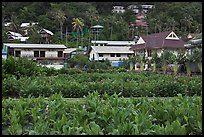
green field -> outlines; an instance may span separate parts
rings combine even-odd
[[[58,135],[56,134],[64,135],[95,135],[99,134],[103,135],[118,135],[116,134],[125,135],[168,135],[172,134],[177,135],[187,135],[202,134],[202,99],[198,96],[191,97],[178,95],[177,97],[165,98],[155,97],[147,98],[149,97],[127,98],[121,97],[115,94],[111,96],[106,94],[100,95],[96,92],[95,92],[83,98],[68,99],[63,98],[61,94],[57,94],[53,95],[48,98],[41,97],[35,98],[3,99],[2,102],[2,128],[3,126],[2,134],[19,134],[24,135],[28,134],[43,135]],[[45,110],[48,104],[48,114]],[[78,100],[80,102],[75,102],[74,100]]]

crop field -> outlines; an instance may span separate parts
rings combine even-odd
[[[146,72],[142,72],[138,73],[134,72],[96,72],[92,73],[84,72],[74,73],[60,74],[47,76],[43,75],[27,77],[23,76],[18,79],[14,76],[3,79],[2,88],[2,134],[15,135],[103,135],[173,135],[202,135],[202,76],[191,76],[193,77],[158,74]]]
[[[64,135],[118,135],[116,134],[125,135],[171,135],[169,134],[178,135],[189,135],[202,134],[202,102],[201,97],[195,96],[189,97],[187,96],[183,97],[179,95],[175,97],[165,99],[161,99],[157,97],[153,97],[149,99],[146,97],[130,98],[126,99],[116,94],[110,96],[107,94],[99,95],[98,92],[93,92],[78,102],[71,102],[63,98],[61,94],[55,94],[45,99],[44,97],[32,98],[33,97],[14,99],[9,98],[2,100],[2,128],[3,126],[2,134],[37,135],[58,135],[56,134]]]
[[[64,74],[60,74],[52,76],[36,76],[28,77],[24,76],[18,79],[14,76],[9,77],[3,80],[2,89],[2,93],[3,97],[28,97],[29,95],[35,97],[41,96],[48,97],[53,94],[61,92],[64,98],[80,98],[86,95],[90,92],[96,91],[100,94],[104,94],[105,92],[110,95],[115,93],[120,94],[125,97],[146,97],[144,96],[153,97],[171,97],[176,96],[179,94],[190,96],[197,95],[201,95],[202,89],[202,76],[199,75],[191,77],[159,74],[145,72],[141,73],[131,72],[118,72],[112,73],[108,72],[104,73],[100,73],[96,72],[94,73],[80,72],[82,73]]]

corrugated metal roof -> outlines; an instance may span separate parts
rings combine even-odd
[[[4,43],[4,45],[8,46],[6,47],[15,48],[39,48],[54,49],[64,49],[68,48],[64,45],[60,44],[23,44],[9,43]]]
[[[91,43],[93,43],[94,45],[94,43],[98,44],[102,44],[113,45],[125,45],[123,46],[128,45],[126,46],[130,45],[129,46],[131,45],[135,45],[136,44],[135,41],[91,41]]]
[[[77,50],[77,48],[68,48],[64,50],[63,53],[69,53],[73,52]]]
[[[49,34],[52,35],[54,34],[50,31],[46,29],[42,29],[41,28],[40,33],[43,31],[44,31]]]
[[[15,36],[21,37],[23,36],[19,33],[14,32],[10,31],[8,31],[7,34],[8,35],[12,34],[10,35]]]
[[[30,38],[28,37],[20,37],[16,36],[18,37],[14,36],[10,36],[8,37],[13,39],[22,41],[22,42],[27,40],[28,39]]]
[[[130,48],[130,46],[122,46],[124,47],[118,46],[91,46],[91,47],[95,52],[100,53],[135,53],[133,51],[129,50]]]

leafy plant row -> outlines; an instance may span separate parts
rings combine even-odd
[[[19,79],[26,76],[30,77],[33,76],[53,76],[61,74],[68,74],[70,75],[75,74],[79,74],[83,72],[91,73],[95,72],[102,73],[106,72],[107,73],[124,72],[127,70],[123,68],[118,69],[114,68],[108,69],[91,69],[93,68],[86,69],[82,69],[68,68],[64,68],[64,67],[58,70],[58,69],[53,68],[49,68],[41,66],[35,62],[32,61],[27,59],[28,58],[14,58],[10,56],[9,56],[7,60],[2,59],[2,80],[7,78],[13,75],[17,77],[17,79]],[[93,62],[93,64],[95,63],[97,62]]]
[[[98,92],[94,92],[87,95],[82,103],[72,103],[65,100],[62,96],[62,94],[55,94],[46,99],[41,96],[37,98],[28,97],[28,98],[11,99],[11,98],[2,100],[2,134],[6,134],[15,135],[13,134],[24,135],[28,134],[31,135],[81,135],[134,135],[174,135],[202,135],[202,101],[201,97],[195,96],[191,97],[178,95],[177,97],[167,98],[148,98],[144,97],[140,98],[132,98],[126,99],[116,94],[110,96],[106,93],[101,96]]]
[[[129,96],[138,97],[145,96],[168,97],[177,96],[178,93],[185,95],[191,96],[196,95],[201,95],[202,89],[202,77],[200,76],[191,77],[179,76],[168,75],[148,73],[122,72],[120,73],[86,73],[74,74],[70,75],[66,74],[54,76],[46,77],[48,76],[28,77],[23,77],[17,80],[16,77],[13,76],[3,80],[2,87],[2,93],[3,97],[20,97],[18,96],[27,97],[30,95],[37,97],[41,95],[47,97],[55,93],[61,92],[64,97],[83,97],[84,95],[88,95],[88,92],[98,91],[101,95],[105,92],[110,95],[115,93],[119,94],[120,93],[125,97],[131,97]]]

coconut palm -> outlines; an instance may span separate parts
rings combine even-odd
[[[15,32],[19,32],[20,30],[20,25],[18,17],[16,15],[12,14],[10,20],[11,20],[10,29]]]
[[[93,25],[93,21],[96,16],[97,16],[98,12],[95,7],[93,7],[89,8],[86,12],[87,17],[88,17],[90,22],[90,26],[88,27],[92,27]],[[89,35],[90,33],[89,38],[89,42],[91,42],[92,33],[90,31]]]
[[[78,36],[80,35],[78,35],[81,31],[82,35],[82,41],[83,39],[83,25],[84,27],[83,19],[79,18],[73,18],[73,22],[72,23],[74,32],[75,31],[77,31],[77,47],[78,45],[78,38],[79,40]],[[83,40],[82,43],[83,45]]]
[[[63,25],[66,19],[66,16],[64,12],[60,9],[56,9],[52,11],[51,14],[51,16],[52,14],[54,18],[57,23],[59,23],[61,36],[61,41],[63,38]]]

